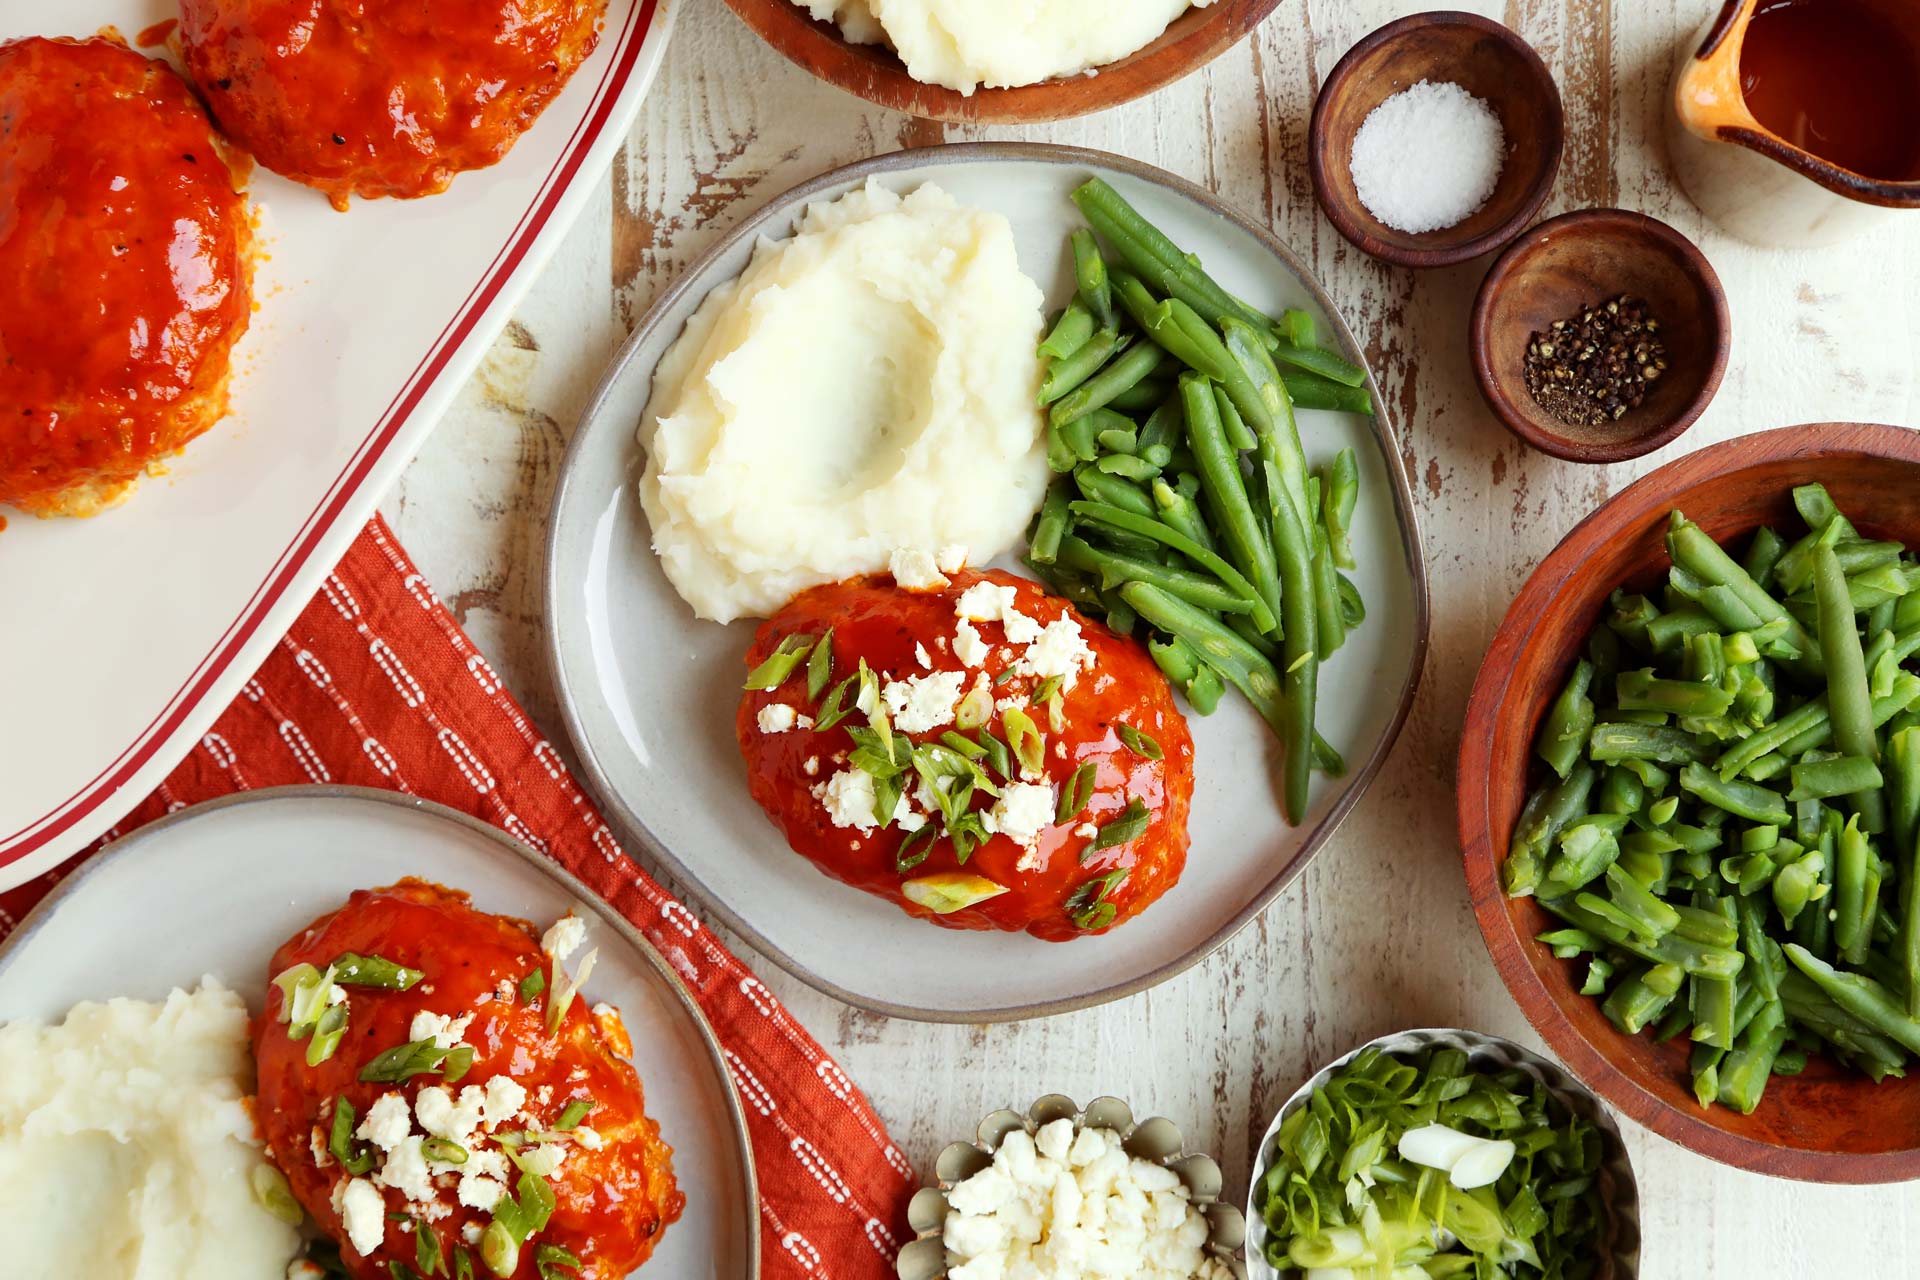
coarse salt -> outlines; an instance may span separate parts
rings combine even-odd
[[[1350,169],[1361,203],[1385,225],[1406,233],[1417,234],[1454,226],[1479,210],[1492,194],[1502,171],[1505,141],[1502,123],[1489,105],[1457,84],[1424,80],[1386,99],[1369,114],[1354,138]]]

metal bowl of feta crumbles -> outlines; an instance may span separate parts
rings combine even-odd
[[[1019,1131],[1036,1139],[1042,1128],[1058,1120],[1071,1121],[1075,1141],[1087,1130],[1107,1130],[1119,1135],[1121,1148],[1132,1158],[1164,1167],[1173,1173],[1207,1223],[1208,1233],[1203,1249],[1215,1275],[1229,1274],[1236,1280],[1246,1280],[1246,1269],[1240,1255],[1247,1227],[1240,1210],[1219,1200],[1224,1180],[1218,1164],[1209,1155],[1186,1152],[1182,1132],[1168,1118],[1154,1117],[1137,1123],[1127,1102],[1113,1097],[1096,1098],[1082,1110],[1071,1098],[1054,1093],[1038,1099],[1024,1114],[1008,1109],[992,1112],[979,1123],[974,1142],[954,1142],[941,1151],[935,1162],[936,1185],[923,1188],[911,1200],[907,1214],[916,1238],[901,1250],[895,1263],[898,1280],[938,1280],[958,1261],[945,1245],[945,1227],[953,1208],[948,1197],[959,1184],[992,1165],[1006,1137]]]
[[[1597,1097],[1558,1065],[1516,1043],[1497,1036],[1456,1028],[1421,1028],[1386,1035],[1358,1046],[1322,1068],[1296,1091],[1279,1110],[1260,1142],[1249,1183],[1245,1240],[1246,1273],[1254,1280],[1298,1277],[1298,1271],[1278,1271],[1265,1257],[1270,1233],[1254,1201],[1266,1176],[1279,1128],[1340,1070],[1369,1049],[1389,1054],[1412,1054],[1437,1047],[1464,1051],[1473,1068],[1498,1071],[1516,1069],[1545,1085],[1552,1102],[1590,1125],[1600,1137],[1602,1148],[1598,1177],[1607,1214],[1602,1263],[1594,1280],[1635,1280],[1639,1272],[1641,1238],[1637,1182],[1619,1128]]]

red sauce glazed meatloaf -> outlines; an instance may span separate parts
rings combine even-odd
[[[814,648],[774,687],[748,690],[738,708],[737,729],[752,795],[798,851],[827,874],[949,928],[1020,931],[1054,942],[1105,931],[1137,915],[1175,884],[1184,866],[1192,785],[1192,739],[1164,679],[1144,651],[1026,580],[998,571],[961,571],[942,589],[910,592],[882,576],[808,589],[761,627],[746,661],[756,671],[774,655],[831,634],[832,676],[822,682]],[[877,743],[875,718],[860,708],[861,661],[872,675],[865,706],[884,709],[894,753]],[[920,765],[929,765],[949,802],[975,787],[950,813],[929,787]],[[884,825],[876,812],[895,788],[903,796]],[[858,767],[862,762],[881,773],[900,768],[891,784]],[[828,727],[836,697],[847,717]]]
[[[379,958],[421,973],[407,991],[348,984],[345,1033],[331,1057],[309,1066],[310,1038],[289,1036],[287,992],[272,984],[255,1031],[259,1120],[266,1142],[301,1205],[340,1247],[342,1260],[356,1280],[390,1280],[391,1262],[419,1271],[424,1232],[451,1276],[463,1248],[475,1276],[538,1280],[541,1260],[573,1256],[581,1280],[621,1280],[646,1259],[684,1204],[658,1124],[645,1113],[642,1083],[626,1056],[632,1049],[617,1013],[577,996],[551,1036],[547,1018],[558,966],[527,923],[475,910],[464,894],[410,879],[388,888],[355,892],[343,907],[320,917],[281,947],[270,962],[273,976],[307,963],[323,971],[348,954]],[[514,1210],[469,1176],[489,1177],[524,1207],[545,1198],[525,1180],[538,1176],[552,1201],[549,1217],[522,1240],[504,1273],[483,1262],[482,1232]],[[416,1042],[436,1025],[473,1052],[463,1068],[450,1058],[402,1080],[362,1081],[362,1072],[381,1055]],[[370,1183],[382,1200],[377,1245],[363,1254],[350,1239],[349,1182]],[[355,1110],[349,1152],[364,1166],[356,1176],[328,1149],[341,1100]],[[435,1126],[457,1144],[464,1159],[417,1165]],[[515,1161],[547,1147],[564,1155],[557,1168],[540,1176]],[[481,1105],[485,1119],[448,1117],[449,1107]]]
[[[418,197],[444,191],[460,171],[486,167],[500,160],[563,87],[596,46],[606,0],[187,0],[182,0],[178,32],[188,70],[227,133],[273,171],[324,192],[342,210],[352,197]]]
[[[230,165],[203,107],[176,72],[108,37],[77,40],[33,37],[0,44],[0,501],[43,516],[90,516],[125,499],[139,478],[205,431],[226,412],[230,352],[250,321],[251,222],[243,194],[245,161]]]

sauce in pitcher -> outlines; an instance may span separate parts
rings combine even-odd
[[[1862,176],[1895,181],[1920,178],[1920,19],[1905,30],[1864,0],[1768,0],[1753,15],[1741,56],[1741,82],[1747,106],[1763,126],[1794,145]]]

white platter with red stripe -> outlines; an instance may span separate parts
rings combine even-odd
[[[597,51],[500,165],[460,176],[446,194],[416,201],[360,201],[341,215],[320,194],[256,168],[251,187],[262,237],[254,322],[237,351],[232,413],[122,507],[90,520],[40,520],[0,507],[8,526],[0,534],[0,889],[54,866],[101,834],[161,780],[234,697],[340,556],[465,381],[562,235],[584,206],[627,132],[663,54],[676,0],[611,0]],[[0,41],[28,35],[89,35],[110,24],[129,36],[175,14],[174,0],[0,0]]]

